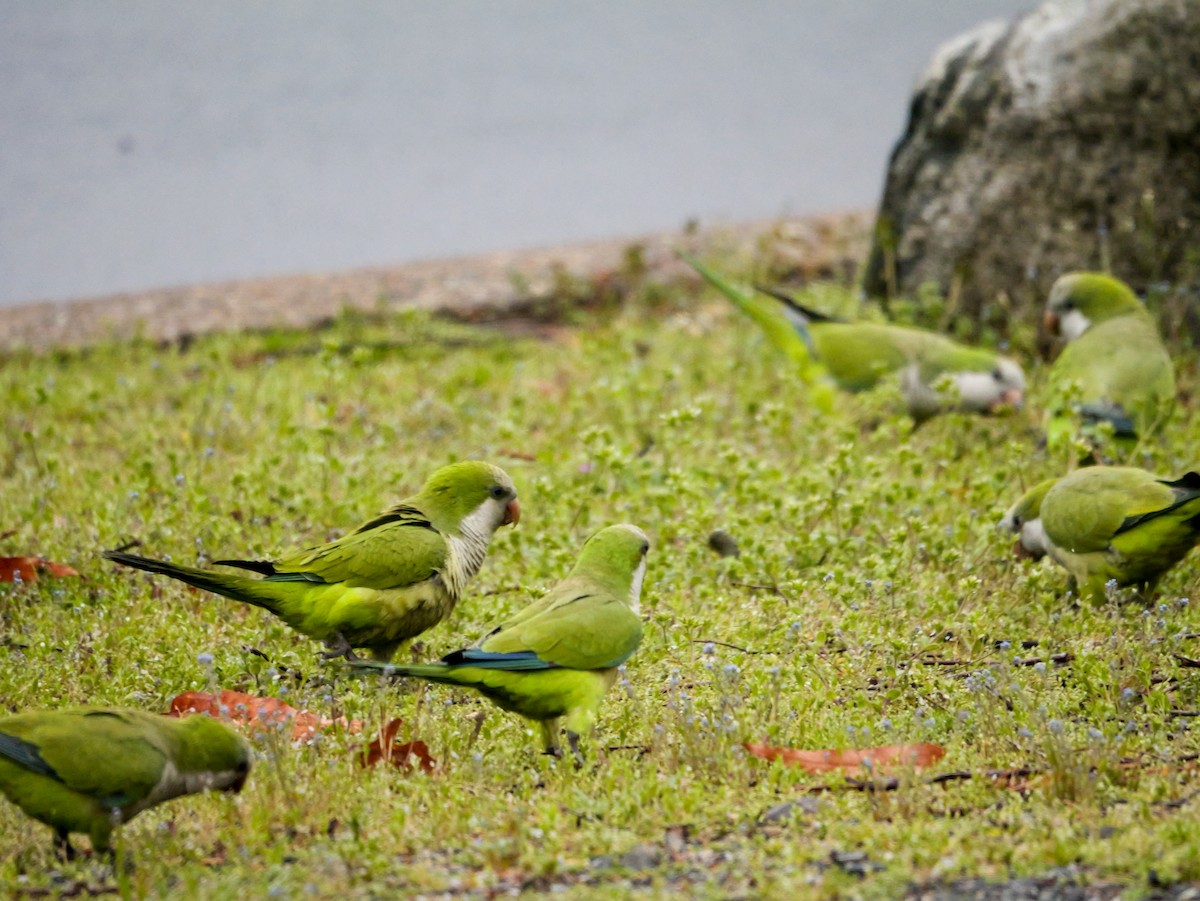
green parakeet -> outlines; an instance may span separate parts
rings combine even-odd
[[[1119,587],[1140,586],[1148,596],[1162,576],[1200,542],[1200,474],[1190,472],[1176,480],[1162,479],[1137,467],[1095,466],[1080,469],[1051,482],[1035,511],[1027,509],[1026,516],[1033,514],[1040,522],[1045,552],[1072,575],[1080,596],[1099,601],[1105,599],[1107,583],[1113,582]],[[1043,489],[1044,482],[1030,493]]]
[[[1005,514],[1000,523],[1001,527],[1017,535],[1017,542],[1014,549],[1018,556],[1039,560],[1049,553],[1048,543],[1040,517],[1040,509],[1042,501],[1049,490],[1059,479],[1053,478],[1043,481],[1029,489]]]
[[[1078,272],[1061,276],[1052,287],[1044,316],[1046,330],[1064,337],[1068,343],[1050,370],[1044,425],[1049,449],[1053,452],[1069,446],[1077,433],[1096,450],[1104,449],[1103,424],[1108,424],[1120,450],[1127,451],[1162,427],[1170,412],[1175,396],[1174,367],[1151,316],[1130,288],[1119,280],[1100,273]]]
[[[176,719],[135,710],[97,707],[80,707],[71,709],[38,711],[0,718],[0,791],[28,815],[54,828],[58,850],[69,858],[76,854],[69,841],[70,832],[88,833],[95,852],[108,852],[112,830],[150,807],[179,796],[208,790],[241,791],[251,767],[250,749],[245,741],[224,724],[204,715]]]
[[[288,554],[274,561],[221,560],[216,563],[261,573],[264,579],[213,572],[111,550],[103,555],[113,561],[150,572],[164,574],[194,586],[268,610],[297,631],[329,646],[325,656],[355,657],[352,649],[365,648],[378,660],[389,660],[400,644],[435,626],[451,613],[463,591],[483,563],[492,534],[499,526],[518,522],[520,512],[512,479],[500,468],[484,461],[466,461],[443,467],[432,474],[418,494],[404,500],[334,541]]]
[[[1019,364],[986,350],[967,347],[937,333],[911,327],[869,322],[845,323],[804,307],[783,293],[762,288],[774,301],[731,283],[687,255],[683,257],[698,273],[762,327],[769,340],[802,366],[806,381],[811,382],[815,363],[842,389],[853,392],[868,390],[893,373],[898,375],[909,415],[918,423],[949,409],[986,413],[1005,407],[1020,408],[1026,380]]]
[[[548,593],[487,633],[476,645],[449,654],[437,663],[425,665],[394,665],[357,661],[353,666],[475,689],[504,709],[540,723],[546,752],[558,756],[558,725],[562,719],[573,755],[580,762],[579,738],[591,730],[604,696],[615,680],[618,667],[630,657],[639,644],[643,633],[638,608],[649,542],[645,534],[635,526],[624,524],[602,529],[587,540],[571,573]]]

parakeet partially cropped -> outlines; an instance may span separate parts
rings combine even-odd
[[[1048,543],[1040,517],[1041,503],[1049,489],[1057,482],[1059,478],[1052,478],[1043,481],[1030,488],[1005,514],[1000,523],[1001,527],[1017,535],[1017,542],[1014,549],[1018,556],[1036,560],[1041,559],[1049,553]]]
[[[1109,581],[1120,587],[1139,586],[1148,597],[1161,577],[1200,541],[1200,475],[1193,471],[1176,480],[1163,479],[1134,467],[1096,466],[1077,470],[1051,483],[1034,512],[1026,505],[1026,515],[1040,520],[1045,551],[1072,575],[1080,596],[1103,601]],[[1042,490],[1044,482],[1026,495]],[[1008,526],[1016,528],[1015,515]]]
[[[834,382],[845,391],[857,392],[872,388],[888,375],[897,374],[909,414],[917,423],[951,409],[983,413],[1021,407],[1026,379],[1019,364],[986,350],[967,347],[937,333],[911,327],[869,322],[844,323],[805,307],[781,292],[763,288],[773,301],[735,285],[688,256],[682,256],[699,274],[761,326],[771,342],[805,368],[817,362]]]
[[[582,761],[578,740],[592,729],[603,697],[616,678],[617,668],[630,657],[643,637],[638,608],[649,545],[646,535],[635,526],[624,524],[604,528],[586,541],[570,574],[551,591],[487,633],[476,645],[454,652],[429,665],[394,665],[357,661],[352,666],[475,689],[502,708],[540,723],[546,752],[559,755],[558,730],[562,719],[576,762]]]
[[[103,556],[121,564],[169,576],[199,588],[266,609],[300,633],[327,644],[327,656],[354,657],[353,648],[367,649],[378,660],[389,660],[399,645],[439,623],[452,612],[465,587],[482,565],[493,533],[501,525],[517,523],[520,512],[512,479],[500,468],[486,462],[469,461],[444,466],[432,474],[418,494],[402,501],[337,540],[288,554],[274,561],[219,560],[214,562],[263,574],[263,579],[208,571],[120,552],[108,551]]]
[[[1160,429],[1170,413],[1175,394],[1174,367],[1151,316],[1130,288],[1119,280],[1100,273],[1078,272],[1060,276],[1051,289],[1044,317],[1047,330],[1065,337],[1068,343],[1049,371],[1044,422],[1048,448],[1053,452],[1069,447],[1077,434],[1102,457],[1111,456],[1113,450],[1123,454]],[[1106,423],[1116,444],[1105,439]]]
[[[96,852],[109,852],[111,831],[142,811],[176,797],[208,790],[240,792],[252,765],[248,744],[227,726],[205,715],[176,719],[135,710],[95,707],[78,708],[36,711],[0,718],[0,791],[28,815],[54,828],[58,850],[69,858],[76,854],[68,839],[71,832],[87,833]]]

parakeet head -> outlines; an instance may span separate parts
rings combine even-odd
[[[214,790],[240,792],[244,786],[252,765],[250,748],[245,739],[219,720],[203,714],[197,714],[178,721],[177,726],[181,740],[172,762],[187,785],[189,791]]]
[[[585,542],[571,576],[580,576],[600,581],[615,594],[628,598],[631,608],[637,609],[645,573],[646,559],[650,544],[647,535],[639,528],[630,524],[620,524],[605,528],[594,534]]]
[[[1076,272],[1063,275],[1052,285],[1044,316],[1044,325],[1049,333],[1062,335],[1067,341],[1074,341],[1092,325],[1114,317],[1144,312],[1144,307],[1131,289],[1120,280],[1101,273],[1091,272]]]
[[[1046,534],[1040,519],[1040,509],[1042,501],[1049,490],[1059,479],[1051,478],[1039,483],[1028,490],[1006,513],[999,523],[1000,527],[1018,535],[1018,540],[1013,549],[1017,556],[1036,560],[1046,556],[1049,551]]]
[[[901,373],[900,384],[906,399],[908,411],[917,423],[950,409],[979,413],[993,413],[1003,409],[1021,409],[1026,380],[1021,367],[1012,361],[981,350],[959,347],[954,350],[952,359],[932,359],[906,367]]]
[[[440,531],[455,533],[467,531],[488,536],[502,525],[514,524],[519,521],[520,511],[515,486],[507,473],[497,466],[481,461],[465,461],[441,467],[428,478],[417,500],[419,507]]]

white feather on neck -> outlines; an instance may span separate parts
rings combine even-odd
[[[646,570],[646,558],[643,556],[632,576],[631,585],[629,596],[629,605],[634,612],[640,614],[640,596]]]
[[[449,551],[447,565],[441,579],[452,597],[457,598],[483,565],[492,535],[503,519],[504,512],[503,505],[490,497],[461,521],[457,535],[446,534]]]

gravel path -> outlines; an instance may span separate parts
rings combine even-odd
[[[710,247],[748,246],[768,232],[807,263],[835,265],[864,256],[871,214],[862,212],[794,220],[760,221],[700,230],[693,233],[669,232],[545,248],[336,272],[225,281],[60,302],[43,302],[0,308],[0,350],[33,349],[84,345],[138,333],[153,340],[170,341],[211,331],[312,326],[328,320],[342,309],[375,310],[414,306],[478,319],[491,312],[514,312],[549,293],[563,270],[574,276],[593,279],[620,267],[630,246],[639,246],[647,265],[656,270],[679,266],[671,249],[681,245],[701,252]]]

